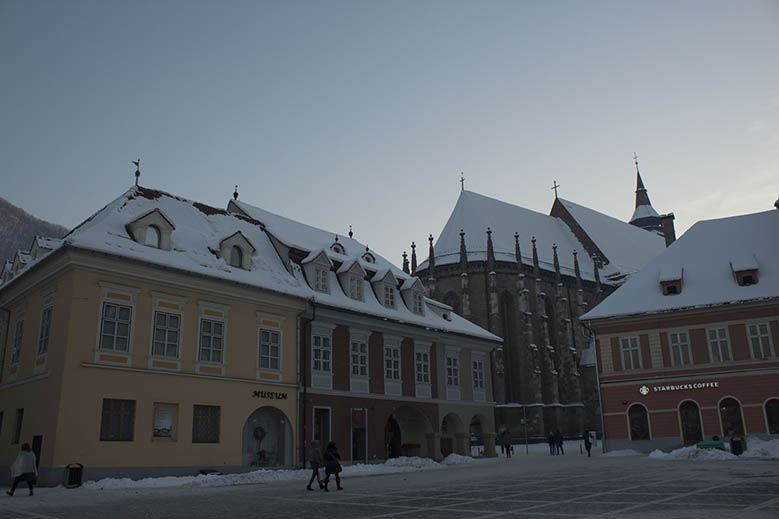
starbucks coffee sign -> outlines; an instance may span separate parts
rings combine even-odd
[[[680,384],[664,385],[658,385],[652,386],[642,385],[639,389],[640,394],[645,396],[652,392],[683,391],[708,389],[720,387],[718,381],[712,381],[710,382],[700,382]]]

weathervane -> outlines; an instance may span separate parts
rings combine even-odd
[[[135,175],[136,179],[135,181],[135,185],[138,186],[140,174],[141,174],[140,169],[140,159],[139,157],[137,161],[132,161],[132,162],[136,167]]]

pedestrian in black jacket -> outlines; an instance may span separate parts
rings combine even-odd
[[[583,436],[584,442],[584,446],[587,452],[587,456],[590,457],[591,455],[591,449],[592,445],[590,437],[589,431],[585,430]]]
[[[320,479],[319,468],[322,464],[322,455],[320,449],[319,442],[316,440],[311,440],[310,446],[309,459],[312,471],[311,477],[307,486],[307,490],[311,491],[312,489],[311,485],[316,478],[320,489],[324,489],[324,485]]]
[[[552,431],[551,430],[548,434],[548,443],[550,450],[550,455],[555,455],[556,453],[556,442],[555,437]]]
[[[558,453],[559,454],[564,455],[563,444],[563,436],[559,429],[556,429],[554,437]]]
[[[329,479],[331,474],[335,476],[337,486],[337,490],[342,490],[339,473],[343,470],[339,462],[341,458],[340,454],[339,454],[335,443],[332,440],[327,447],[324,455],[325,469],[326,477],[324,481],[324,490],[329,492],[328,487]]]

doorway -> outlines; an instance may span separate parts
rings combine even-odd
[[[703,436],[700,417],[700,411],[698,405],[694,402],[687,400],[680,405],[679,410],[683,440],[685,445],[695,444],[703,440]]]
[[[400,427],[394,415],[391,415],[389,418],[385,427],[385,443],[387,450],[387,458],[396,458],[401,456],[402,452],[402,435]]]
[[[367,437],[366,430],[367,410],[362,408],[351,409],[352,447],[352,462],[367,462]]]

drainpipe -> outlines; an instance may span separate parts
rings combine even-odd
[[[602,440],[602,454],[607,452],[606,446],[605,429],[605,424],[603,415],[604,411],[603,404],[602,405],[603,400],[601,392],[601,388],[599,379],[598,356],[598,351],[593,330],[589,327],[589,323],[583,324],[589,332],[592,341],[592,345],[594,349],[595,357],[596,385],[597,383],[599,401],[598,404],[601,410],[600,415]]]
[[[3,375],[4,369],[4,363],[6,355],[8,335],[9,331],[10,323],[10,319],[11,311],[4,308],[0,308],[0,312],[3,314],[3,319],[5,322],[5,332],[2,339],[2,347],[0,351],[0,382],[2,382]]]
[[[306,346],[305,342],[308,338],[301,325],[300,319],[311,314],[313,322],[316,317],[316,309],[314,297],[306,300],[306,310],[298,315],[298,364],[301,368],[300,377],[300,382],[302,386],[302,399],[303,403],[302,407],[301,432],[301,465],[305,470],[306,456],[307,418],[308,415],[307,403],[307,388],[306,377],[308,370],[307,365],[308,355],[305,354]],[[309,313],[309,304],[312,310]],[[299,413],[301,406],[298,406]]]

